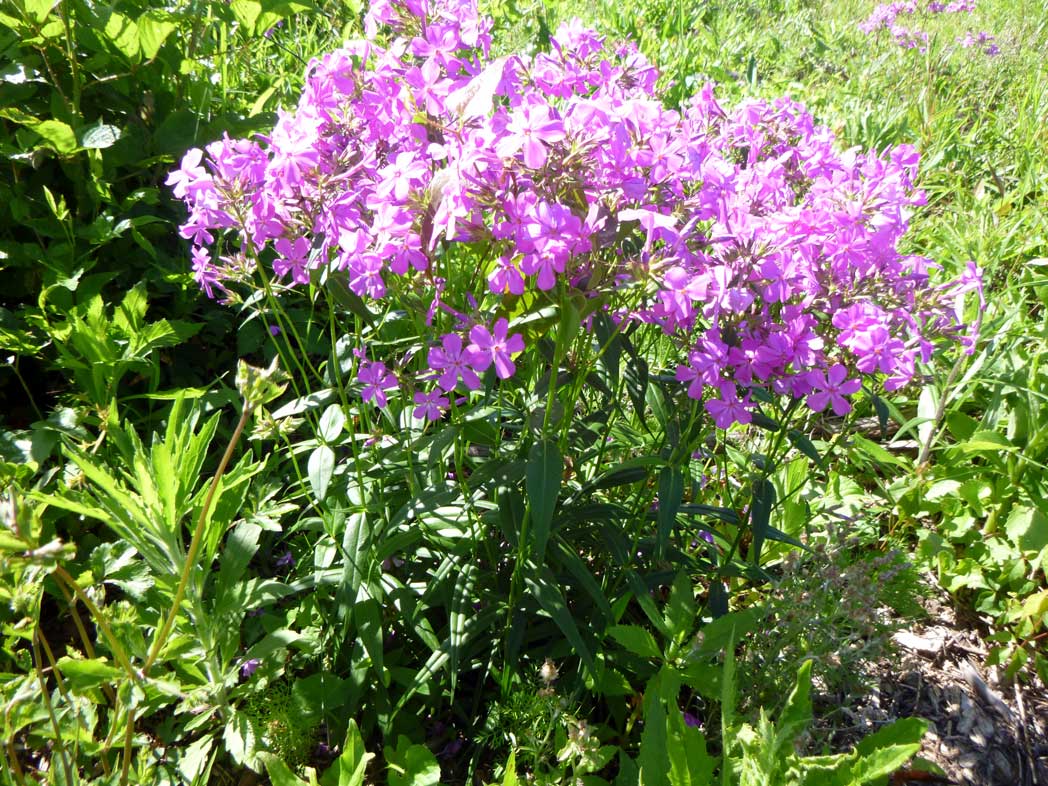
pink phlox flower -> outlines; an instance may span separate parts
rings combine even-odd
[[[435,389],[427,393],[420,391],[415,392],[413,399],[416,406],[413,410],[413,417],[430,421],[438,421],[449,406],[449,399],[443,395],[441,389]]]
[[[477,325],[471,328],[469,336],[472,342],[467,349],[473,354],[473,366],[479,371],[484,371],[494,362],[497,376],[501,379],[507,379],[515,373],[516,367],[512,359],[512,355],[522,352],[526,346],[520,334],[507,335],[509,327],[507,318],[500,318],[495,324],[492,332],[482,325]]]
[[[751,422],[752,418],[749,399],[739,400],[735,385],[727,381],[718,386],[721,398],[707,400],[704,406],[712,417],[717,428],[726,429],[735,423],[744,424]]]
[[[273,263],[274,272],[281,277],[291,273],[293,280],[297,283],[308,283],[309,279],[308,264],[308,259],[311,249],[311,242],[306,237],[298,237],[290,240],[282,236],[275,241],[274,247],[278,254]]]
[[[396,376],[388,370],[383,362],[370,362],[366,361],[361,363],[357,377],[364,386],[361,395],[364,402],[373,401],[378,408],[385,408],[388,402],[386,391],[397,388],[398,384]]]
[[[391,194],[398,203],[405,203],[412,188],[419,188],[425,181],[429,173],[429,168],[425,161],[421,160],[414,151],[406,151],[397,154],[392,162],[379,170],[380,180],[376,186],[374,194],[379,198],[387,199]]]
[[[836,364],[827,371],[815,370],[808,372],[807,378],[814,390],[807,398],[807,404],[813,411],[822,412],[829,404],[836,415],[843,416],[850,412],[852,407],[846,396],[850,396],[859,390],[861,386],[860,380],[856,378],[848,379],[848,370],[844,365]]]
[[[544,166],[548,156],[547,145],[560,141],[565,137],[563,122],[553,116],[551,107],[547,104],[537,101],[526,103],[512,110],[505,130],[507,134],[498,142],[497,149],[498,155],[502,158],[508,158],[523,150],[523,159],[526,166],[533,169],[538,169]]]
[[[504,256],[497,261],[495,270],[489,275],[488,280],[489,289],[493,294],[502,295],[508,293],[515,295],[522,295],[525,290],[525,280],[523,274],[510,257]]]
[[[382,276],[383,264],[381,259],[373,253],[365,253],[349,261],[348,265],[349,277],[349,287],[352,292],[360,297],[370,297],[377,300],[385,297],[386,289]]]
[[[431,347],[428,354],[428,363],[431,368],[441,373],[437,378],[438,385],[445,391],[450,392],[454,390],[460,378],[469,390],[476,390],[482,385],[474,369],[476,360],[473,352],[464,346],[461,336],[452,333],[443,335],[440,347]]]
[[[166,185],[171,186],[175,198],[184,199],[195,191],[202,187],[210,187],[213,182],[211,176],[201,164],[203,153],[201,149],[195,148],[187,151],[183,157],[180,168],[171,172],[166,180]]]

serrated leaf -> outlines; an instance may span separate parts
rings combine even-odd
[[[638,626],[626,625],[616,625],[608,629],[608,635],[630,652],[643,658],[662,659],[662,653],[656,641],[650,632]]]
[[[103,658],[85,659],[76,659],[65,656],[58,660],[57,665],[61,674],[74,689],[79,692],[115,682],[126,675],[124,671]]]

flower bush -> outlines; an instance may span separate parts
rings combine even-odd
[[[792,100],[748,101],[730,112],[719,104],[709,84],[678,111],[662,106],[655,68],[629,44],[613,46],[577,23],[560,28],[546,53],[490,60],[490,22],[479,17],[474,2],[374,2],[365,20],[369,37],[310,62],[306,86],[295,112],[284,112],[268,138],[221,140],[187,154],[168,182],[190,210],[181,234],[192,241],[195,276],[209,296],[230,298],[236,286],[265,266],[289,288],[338,278],[373,311],[421,304],[427,309],[415,342],[370,359],[366,335],[354,336],[362,398],[381,408],[398,396],[415,404],[415,417],[438,421],[455,401],[486,394],[485,371],[504,381],[517,374],[514,356],[531,351],[545,324],[535,317],[550,305],[574,309],[586,325],[602,312],[621,330],[637,324],[659,329],[679,352],[667,368],[721,428],[750,421],[759,395],[785,396],[844,416],[863,380],[880,379],[889,391],[907,384],[941,338],[971,344],[972,330],[963,324],[963,294],[980,286],[974,265],[959,280],[935,282],[932,260],[899,251],[910,211],[924,203],[915,183],[919,155],[906,145],[882,153],[837,150],[833,135]]]

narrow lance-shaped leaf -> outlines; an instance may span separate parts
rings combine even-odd
[[[530,514],[532,554],[534,560],[541,565],[543,562],[557,500],[559,494],[563,470],[563,462],[558,448],[555,442],[548,440],[542,440],[535,443],[530,451],[526,473],[526,487]]]

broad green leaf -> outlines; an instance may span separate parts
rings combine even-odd
[[[337,717],[337,713],[345,704],[348,696],[347,681],[329,673],[319,672],[296,680],[291,691],[292,699],[302,717],[317,722]]]
[[[384,685],[388,679],[385,674],[383,641],[382,606],[378,601],[372,598],[368,598],[357,603],[353,610],[353,618],[356,625],[358,636],[372,662],[375,671]]]
[[[556,443],[549,440],[540,440],[533,445],[529,454],[526,472],[526,489],[530,514],[532,553],[533,558],[539,565],[544,562],[546,545],[549,537],[551,525],[563,474],[563,462]]]
[[[103,33],[127,59],[134,62],[138,60],[141,50],[139,28],[135,21],[117,12],[111,12]]]
[[[325,411],[320,420],[319,427],[319,436],[326,442],[331,443],[336,441],[342,432],[346,419],[340,404],[335,403],[329,406]]]
[[[673,637],[678,638],[683,636],[690,632],[697,622],[698,610],[690,577],[686,571],[681,571],[674,580],[664,615],[666,626]]]
[[[388,747],[384,750],[388,769],[387,786],[439,786],[441,776],[439,764],[433,753],[425,745],[413,744],[405,737],[400,736],[395,749]]]
[[[29,127],[49,144],[56,153],[63,154],[70,154],[77,150],[77,140],[73,129],[66,123],[56,120],[44,120],[31,124]]]
[[[461,656],[467,642],[465,636],[467,619],[472,609],[474,584],[477,572],[475,564],[468,560],[459,573],[455,581],[449,618],[450,662],[451,693],[453,700],[457,684],[457,677]]]
[[[161,11],[149,11],[138,17],[139,42],[144,59],[151,60],[156,57],[161,47],[170,34],[177,29],[177,25],[164,17]]]
[[[660,670],[649,682],[645,688],[643,707],[644,722],[637,762],[639,767],[639,786],[669,786],[668,767],[667,713],[661,694],[660,681],[665,678],[665,670]],[[678,711],[675,705],[672,711]]]
[[[651,633],[639,626],[627,625],[617,625],[608,629],[607,633],[628,651],[643,658],[656,659],[662,659],[662,653]]]
[[[982,430],[974,432],[970,439],[956,446],[964,454],[990,452],[994,453],[1002,451],[1008,452],[1018,450],[1017,446],[1013,444],[1004,436],[996,432],[987,430]]]
[[[311,454],[307,463],[308,479],[315,497],[319,501],[323,501],[326,496],[334,472],[336,459],[334,451],[326,445],[319,445]]]
[[[116,126],[99,123],[83,130],[80,137],[79,146],[84,149],[100,149],[109,148],[119,140],[122,134],[121,129]]]
[[[705,737],[700,730],[687,725],[682,712],[676,711],[676,707],[670,707],[667,717],[667,740],[668,778],[670,786],[709,786],[713,781],[713,776],[716,760],[707,753]]]
[[[1024,506],[1016,506],[1010,513],[1005,526],[1005,530],[1010,540],[1020,549],[1024,552],[1038,552],[1048,545],[1048,516],[1041,510],[1037,508]]]
[[[823,459],[812,441],[804,434],[796,430],[792,429],[787,432],[787,436],[792,445],[804,455],[813,461],[819,468],[823,467]]]

